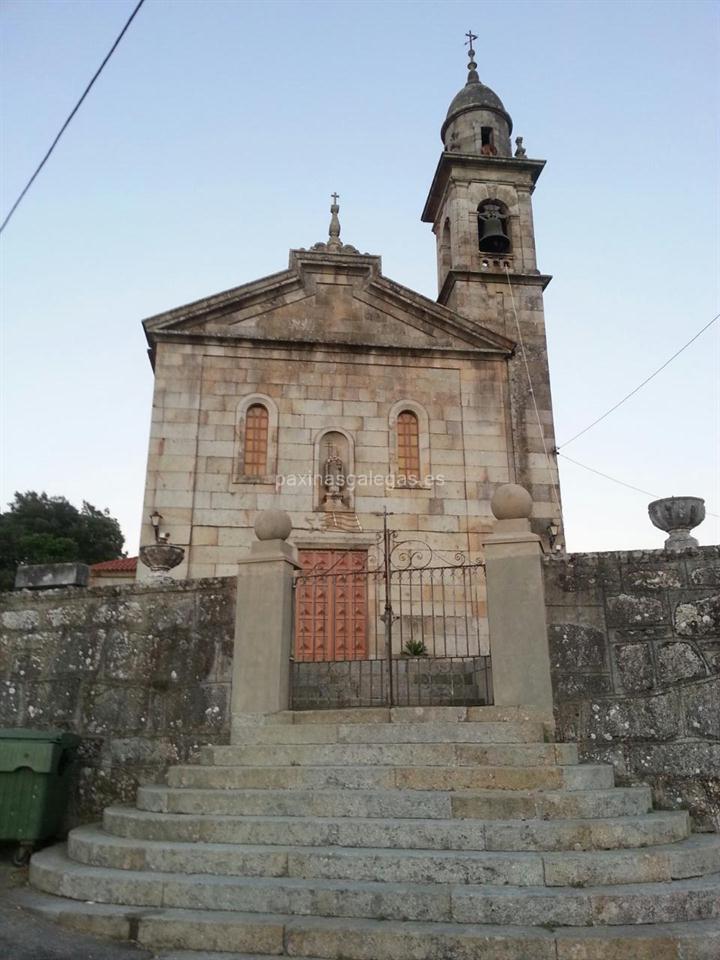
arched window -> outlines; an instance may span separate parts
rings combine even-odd
[[[245,417],[245,429],[243,449],[243,466],[242,471],[245,476],[264,476],[267,472],[269,421],[268,409],[262,404],[255,403],[248,407]]]
[[[278,430],[279,412],[276,404],[272,398],[264,394],[254,393],[245,396],[239,401],[236,412],[235,435],[232,483],[237,484],[274,484],[276,480],[278,453]]]
[[[511,250],[511,243],[509,234],[508,219],[509,215],[506,206],[498,200],[486,200],[478,206],[478,236],[479,248],[481,252],[493,254],[508,254]]]
[[[397,469],[399,477],[408,480],[418,480],[420,473],[420,458],[419,425],[417,414],[409,410],[404,410],[397,416]]]

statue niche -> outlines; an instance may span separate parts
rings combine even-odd
[[[322,435],[319,452],[320,478],[320,509],[327,511],[339,511],[351,509],[347,478],[350,471],[350,445],[347,437],[339,432],[333,431]]]

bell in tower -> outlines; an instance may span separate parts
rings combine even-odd
[[[478,226],[479,248],[481,252],[495,254],[506,254],[510,252],[511,245],[507,230],[507,213],[499,203],[493,202],[486,202],[481,204],[478,210]]]

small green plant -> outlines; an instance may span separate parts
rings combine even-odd
[[[417,657],[426,656],[428,652],[423,640],[408,640],[404,645],[402,652],[405,656]]]

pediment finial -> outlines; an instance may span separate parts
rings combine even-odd
[[[355,247],[349,244],[344,244],[340,239],[341,228],[338,215],[340,208],[339,203],[340,195],[336,192],[331,193],[331,208],[330,206],[331,218],[329,228],[329,238],[327,242],[316,243],[311,247],[311,251],[317,252],[346,253],[358,254],[359,252]]]
[[[336,191],[331,194],[332,203],[330,209],[331,215],[331,219],[329,227],[329,240],[327,246],[329,250],[341,250],[343,245],[339,239],[341,230],[338,214],[340,209],[338,202],[340,198]]]
[[[470,30],[464,35],[468,38],[465,44],[469,47],[468,52],[469,59],[468,68],[468,83],[479,82],[479,76],[477,72],[477,64],[474,59],[475,57],[475,51],[473,47],[473,43],[478,37]]]

